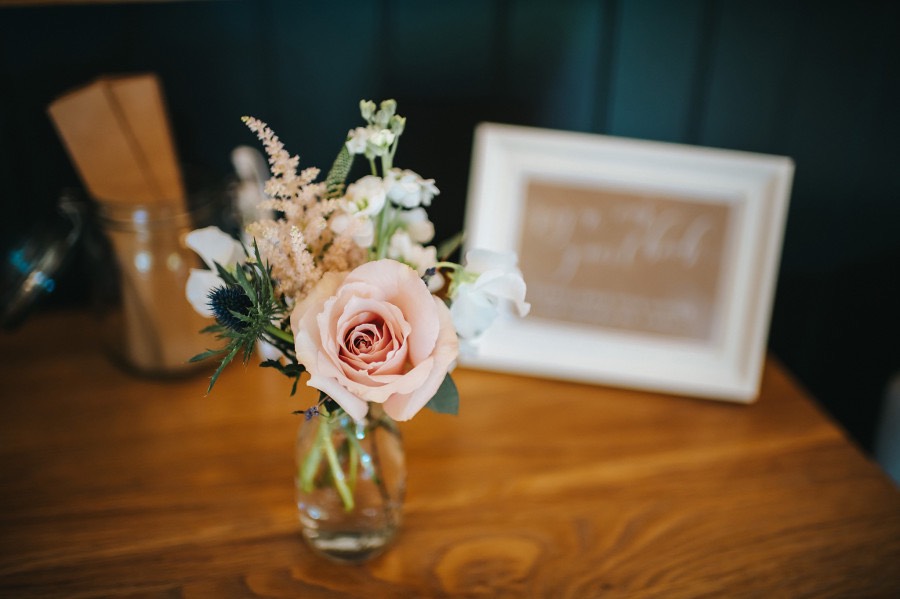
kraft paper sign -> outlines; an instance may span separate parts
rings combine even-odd
[[[517,252],[532,312],[523,320],[504,320],[489,329],[476,354],[462,358],[470,366],[748,403],[757,397],[793,168],[789,158],[594,135],[487,124],[477,129],[466,224],[467,246]]]
[[[576,187],[533,180],[526,185],[523,236],[518,250],[534,317],[616,330],[704,341],[712,341],[731,209],[727,203],[698,202],[656,193],[639,193],[612,189]]]

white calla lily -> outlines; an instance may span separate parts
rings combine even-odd
[[[214,315],[209,305],[209,292],[222,284],[222,279],[213,271],[202,269],[191,269],[186,284],[186,296],[189,302],[197,313],[211,319]]]
[[[198,254],[209,269],[191,268],[186,285],[186,297],[197,313],[209,318],[213,317],[213,313],[208,304],[210,291],[221,285],[222,281],[216,270],[216,263],[227,269],[232,269],[239,263],[244,261],[245,255],[243,247],[239,242],[216,227],[208,227],[192,231],[185,238],[186,245]]]
[[[198,254],[210,270],[215,270],[215,262],[227,268],[231,268],[236,264],[244,261],[245,256],[243,247],[238,241],[215,226],[211,226],[191,231],[185,238],[186,245]]]

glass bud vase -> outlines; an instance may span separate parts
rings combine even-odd
[[[329,413],[323,406],[301,424],[296,447],[297,466],[296,493],[303,536],[314,551],[333,560],[348,562],[361,562],[380,554],[392,541],[400,526],[406,478],[405,456],[401,437],[396,423],[386,415],[378,404],[370,404],[369,414],[361,421],[355,421],[339,408]]]

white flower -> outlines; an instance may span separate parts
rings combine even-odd
[[[424,247],[420,244],[413,241],[408,233],[404,229],[399,229],[391,237],[387,250],[387,257],[405,263],[417,270],[420,276],[424,276],[428,269],[435,266],[437,262],[436,252],[436,248],[433,246]]]
[[[359,247],[369,248],[374,244],[375,230],[373,220],[382,210],[386,201],[386,194],[383,180],[378,177],[370,175],[362,178],[348,186],[344,199],[346,211],[337,213],[330,218],[329,225],[332,231],[340,235],[349,235]]]
[[[386,200],[385,182],[380,178],[372,175],[368,175],[349,185],[346,191],[345,198],[349,203],[351,212],[363,217],[369,217],[374,216],[381,212]]]
[[[397,218],[401,225],[408,233],[412,240],[419,243],[428,243],[433,239],[435,232],[434,225],[428,218],[427,212],[423,208],[419,207],[412,210],[404,211],[400,211]]]
[[[512,252],[497,252],[480,249],[467,251],[464,271],[456,275],[458,278],[452,294],[451,315],[458,334],[461,338],[471,341],[477,340],[490,326],[498,316],[513,314],[523,317],[529,312],[530,306],[525,300],[526,285],[517,266],[517,255]]]
[[[245,255],[242,245],[234,238],[222,231],[217,227],[211,226],[201,229],[194,230],[187,234],[185,238],[186,245],[197,253],[208,267],[215,270],[215,262],[226,267],[231,267],[244,260]]]
[[[357,246],[363,248],[369,248],[374,244],[375,230],[374,224],[372,220],[366,217],[360,217],[356,214],[352,215],[345,212],[335,213],[330,219],[329,223],[331,230],[338,235],[349,235]]]
[[[369,130],[364,127],[358,127],[348,132],[348,138],[345,144],[350,154],[364,154],[369,135]]]
[[[216,270],[215,263],[230,270],[245,259],[245,255],[242,245],[236,240],[216,227],[207,227],[192,231],[185,238],[186,245],[197,253],[209,269],[191,269],[186,285],[186,297],[196,312],[206,317],[212,317],[213,314],[208,305],[208,293],[223,283]]]
[[[367,141],[366,156],[371,157],[382,156],[387,154],[396,137],[394,133],[388,129],[377,129],[369,133]]]
[[[348,150],[352,154],[364,154],[368,158],[372,158],[386,155],[389,151],[396,138],[396,134],[392,130],[370,125],[369,127],[358,127],[349,131],[347,140],[345,144]]]
[[[430,206],[432,198],[440,193],[433,179],[424,179],[413,171],[393,168],[385,175],[385,181],[388,191],[388,198],[397,205],[407,208],[414,208],[420,206]]]

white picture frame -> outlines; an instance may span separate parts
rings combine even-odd
[[[720,400],[750,403],[758,397],[794,166],[787,157],[483,122],[476,128],[465,225],[465,250],[475,248],[517,252],[533,310],[523,319],[502,317],[481,337],[476,353],[464,353],[459,361],[463,366]]]

